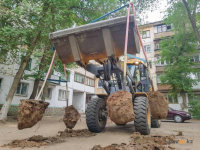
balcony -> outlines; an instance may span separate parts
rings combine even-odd
[[[159,84],[157,85],[158,91],[169,91],[170,90],[170,86],[168,85],[163,85]]]
[[[164,72],[164,66],[156,66],[156,73],[160,73]]]
[[[175,34],[174,32],[160,32],[162,33],[158,33],[154,34],[154,40],[159,39],[161,39],[163,37],[169,37]]]

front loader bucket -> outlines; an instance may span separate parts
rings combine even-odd
[[[54,32],[50,34],[50,38],[54,46],[61,61],[66,64],[72,62],[76,62],[80,65],[87,66],[89,60],[95,60],[98,62],[106,63],[106,59],[109,58],[111,62],[115,63],[118,62],[120,56],[124,55],[125,38],[126,26],[127,17],[120,17],[111,19],[81,26],[67,29]],[[139,43],[139,39],[137,34],[133,16],[130,17],[128,46],[127,53],[131,54],[135,54],[140,52]]]

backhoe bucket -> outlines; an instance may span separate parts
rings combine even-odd
[[[54,32],[50,34],[50,38],[54,46],[61,61],[65,64],[72,62],[76,62],[82,66],[87,66],[89,60],[95,60],[98,62],[106,63],[107,58],[114,63],[118,62],[120,56],[124,55],[125,38],[126,26],[127,17],[120,17],[111,19],[81,26],[67,29]],[[128,46],[127,53],[131,54],[135,54],[140,52],[139,40],[134,22],[133,16],[130,17],[129,33]]]

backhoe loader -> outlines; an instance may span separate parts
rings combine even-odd
[[[135,118],[134,122],[136,131],[146,135],[150,134],[151,124],[151,116],[147,93],[146,93],[152,89],[152,84],[151,84],[147,67],[142,61],[136,60],[128,61],[126,66],[120,60],[120,56],[124,55],[124,50],[127,22],[127,17],[119,17],[112,19],[102,21],[73,28],[58,31],[50,34],[50,38],[57,52],[59,58],[64,64],[74,62],[81,67],[94,74],[101,82],[107,94],[108,95],[96,95],[99,97],[89,101],[86,112],[86,121],[88,129],[92,132],[101,132],[105,128],[107,120],[107,111],[106,100],[108,96],[117,91],[125,90],[131,93],[134,107]],[[140,45],[135,22],[133,16],[130,16],[129,21],[128,36],[129,36],[127,48],[127,53],[133,55],[140,53]],[[152,123],[153,127],[159,127],[161,123],[154,119]],[[126,67],[125,87],[123,87],[124,75],[124,67]],[[101,66],[89,63],[90,60],[94,60],[100,64]]]

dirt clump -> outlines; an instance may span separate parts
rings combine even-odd
[[[133,108],[132,95],[132,94],[126,91],[117,91],[108,97],[107,102],[107,109],[108,115],[112,121],[119,125],[126,124],[128,122],[129,122],[133,121],[135,117]]]
[[[65,129],[65,131],[59,131],[57,135],[57,136],[62,137],[86,137],[95,136],[96,134],[91,132],[87,129],[71,130],[73,129]]]
[[[151,115],[154,117],[152,118],[159,119],[165,119],[167,117],[168,111],[168,101],[165,99],[163,94],[157,91],[153,92],[152,91],[147,93],[148,95],[148,97],[150,105]]]
[[[72,105],[65,108],[65,114],[63,118],[63,122],[65,123],[66,127],[70,129],[74,128],[74,127],[79,119],[80,119],[80,115],[76,108]]]
[[[41,135],[35,135],[33,136],[28,139],[17,140],[13,140],[13,141],[7,144],[5,144],[1,147],[19,148],[18,147],[24,148],[31,147],[38,147],[38,148],[42,146],[45,146],[53,144],[65,142],[66,141],[58,137],[44,137]]]
[[[34,100],[21,100],[21,101],[19,105],[18,112],[18,129],[21,130],[25,128],[29,128],[33,127],[36,123],[42,119],[44,112],[45,114],[45,109],[48,107],[49,103],[47,102],[40,101]]]
[[[156,136],[146,135],[142,135],[138,132],[135,132],[135,133],[131,135],[131,139],[129,143],[129,144],[122,143],[120,144],[112,144],[108,146],[104,147],[101,147],[101,145],[97,145],[92,148],[91,150],[147,150],[145,149],[152,150],[168,150],[175,149],[175,148],[169,145],[168,145],[170,140],[174,140],[175,138],[175,136],[174,135],[164,136],[160,136],[154,135]]]

